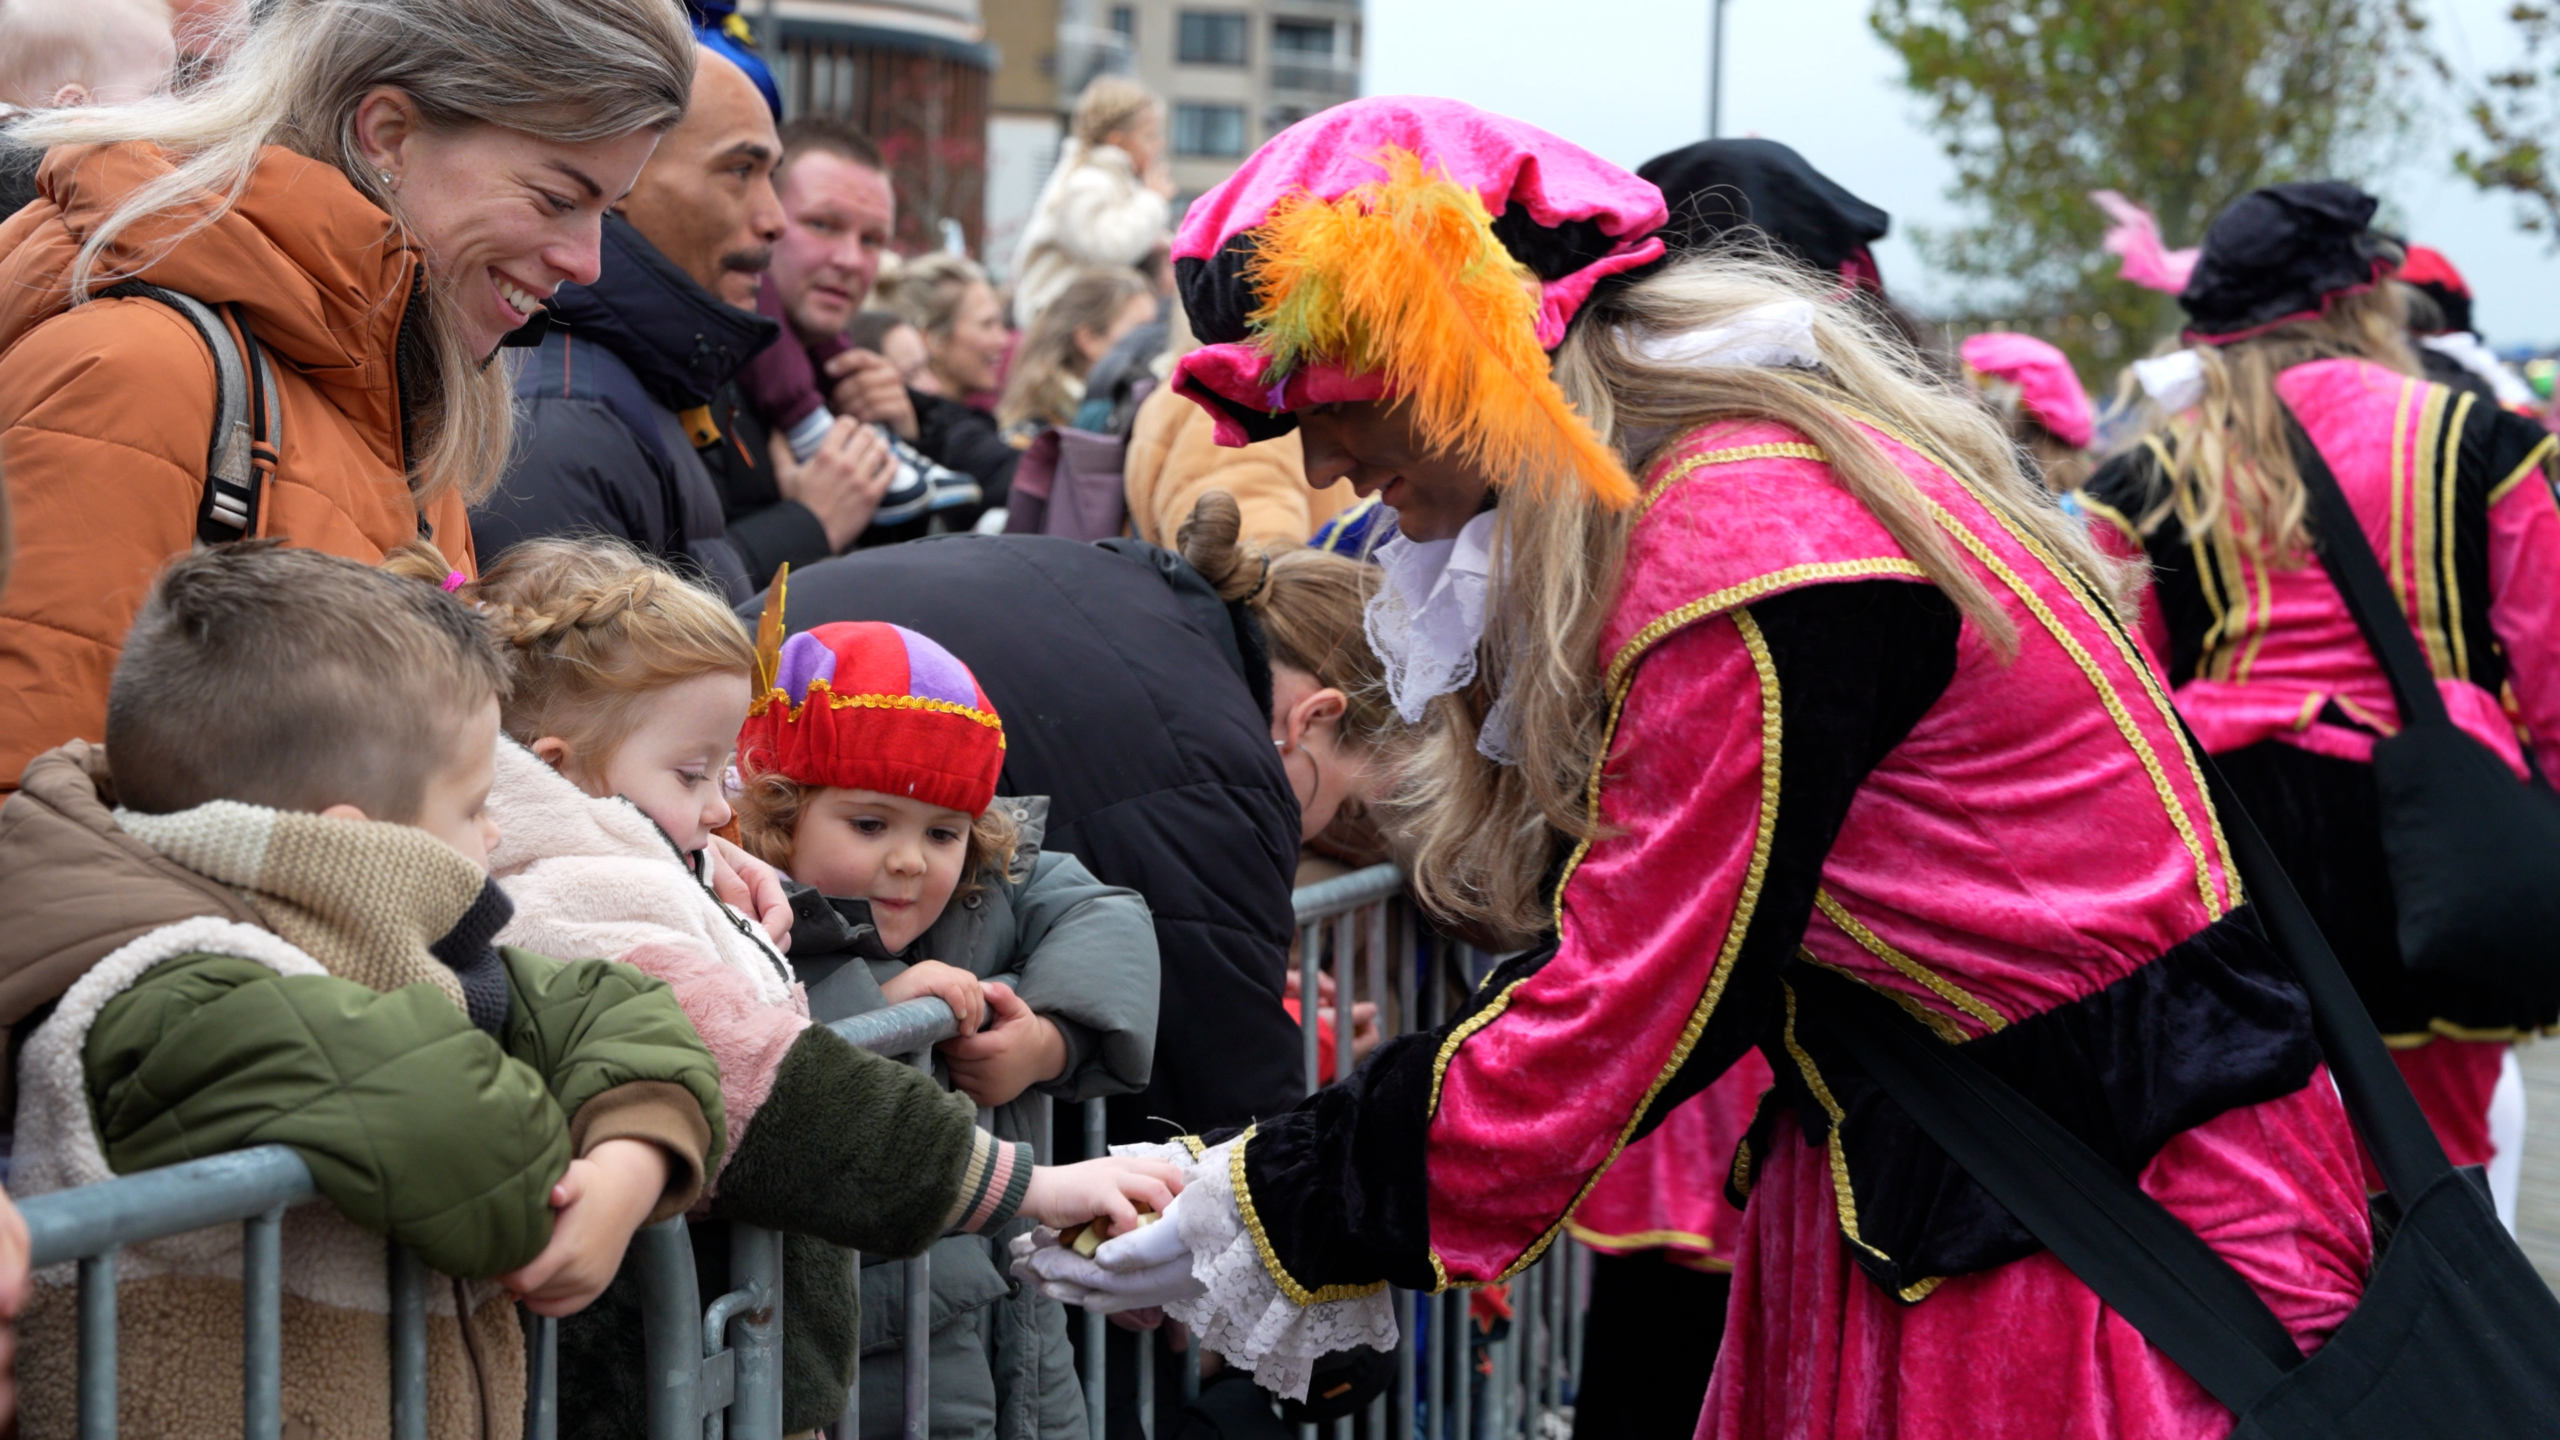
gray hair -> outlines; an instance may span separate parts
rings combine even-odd
[[[75,303],[118,278],[97,273],[118,235],[153,217],[184,211],[161,253],[218,219],[247,190],[265,146],[282,146],[337,168],[358,191],[398,219],[398,201],[358,155],[353,123],[361,100],[377,86],[395,86],[410,97],[432,130],[495,124],[555,141],[588,142],[674,125],[684,113],[697,60],[697,46],[674,0],[259,0],[231,22],[233,48],[219,73],[186,93],[115,106],[83,107],[32,115],[13,128],[13,138],[41,147],[143,141],[173,152],[175,169],[138,189],[85,239],[69,279]],[[474,497],[496,481],[511,442],[512,409],[506,374],[460,343],[450,302],[430,283],[425,294],[439,380],[410,477],[420,504],[451,488]]]

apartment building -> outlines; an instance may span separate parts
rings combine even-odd
[[[944,247],[956,229],[960,242],[975,253],[985,242],[990,100],[1000,50],[981,21],[979,0],[743,0],[740,7],[774,70],[787,116],[824,112],[851,119],[880,143],[900,197],[898,247],[909,252]]]
[[[1088,78],[1105,71],[1129,74],[1166,99],[1168,148],[1180,206],[1225,177],[1260,143],[1299,119],[1359,94],[1361,0],[983,0],[986,33],[1000,55],[991,91],[987,187],[987,254],[1000,268],[1057,151],[1063,114]]]

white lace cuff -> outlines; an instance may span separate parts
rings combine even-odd
[[[1193,1277],[1206,1288],[1201,1297],[1167,1303],[1165,1311],[1191,1328],[1198,1344],[1253,1374],[1260,1387],[1289,1399],[1305,1400],[1313,1366],[1318,1357],[1359,1346],[1392,1352],[1399,1334],[1392,1303],[1383,1284],[1351,1296],[1300,1304],[1281,1290],[1240,1210],[1234,1171],[1240,1158],[1240,1139],[1194,1154],[1180,1144],[1115,1146],[1112,1153],[1167,1161],[1184,1171],[1184,1199],[1175,1216],[1191,1259]]]

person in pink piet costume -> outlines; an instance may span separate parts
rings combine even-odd
[[[1388,1041],[1354,1074],[1250,1129],[1157,1148],[1187,1179],[1164,1219],[1095,1253],[1027,1245],[1017,1271],[1098,1310],[1160,1305],[1271,1390],[1302,1395],[1317,1356],[1395,1338],[1390,1285],[1423,1291],[1506,1279],[1540,1256],[1630,1143],[1757,1048],[1776,1081],[1728,1171],[1744,1209],[1722,1352],[1695,1433],[1710,1440],[2225,1436],[2233,1418],[1945,1158],[1834,1036],[1836,1008],[1878,990],[2080,1134],[2232,1263],[2303,1346],[2322,1344],[2356,1305],[2373,1252],[2351,1132],[2314,1042],[2307,1002],[2253,920],[2168,697],[2113,616],[2129,580],[2021,469],[2009,439],[1976,400],[1921,374],[1902,341],[1800,266],[1717,254],[1659,265],[1660,194],[1617,167],[1536,129],[1450,101],[1372,97],[1292,126],[1193,207],[1173,250],[1198,350],[1172,383],[1211,411],[1227,444],[1297,428],[1313,484],[1345,478],[1398,512],[1368,633],[1419,736],[1386,821],[1401,833],[1418,897],[1446,922],[1527,941],[1437,1031]]]
[[[2560,774],[2560,510],[2551,487],[2560,440],[2486,396],[2428,380],[2409,343],[2398,243],[2370,229],[2378,202],[2347,183],[2266,186],[2237,200],[2214,221],[2179,293],[2189,348],[2135,363],[2146,420],[2136,441],[2101,466],[2080,498],[2103,545],[2149,563],[2142,627],[2184,715],[2264,832],[2331,942],[2452,1161],[2484,1166],[2502,1218],[2515,1227],[2526,1094],[2513,1044],[2560,1024],[2560,1008],[2450,974],[2411,970],[2399,947],[2399,896],[2388,865],[2374,743],[2401,728],[2393,689],[2310,541],[2318,530],[2289,447],[2267,450],[2291,413],[2326,463],[2387,576],[2454,723],[2498,755],[2517,776]]]
[[[2035,461],[2048,487],[2060,494],[2076,490],[2089,472],[2087,453],[2096,435],[2091,401],[2064,353],[2043,339],[2009,332],[1984,332],[1968,337],[1959,349],[1968,377],[2008,421],[2013,438]]]

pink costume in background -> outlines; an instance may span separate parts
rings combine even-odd
[[[1581,1203],[1568,1227],[1575,1239],[1598,1250],[1619,1255],[1657,1249],[1677,1263],[1708,1271],[1731,1271],[1739,1251],[1743,1212],[1726,1194],[1734,1156],[1772,1079],[1767,1060],[1756,1051],[1745,1054],[1704,1092],[1674,1109],[1655,1130],[1629,1145]]]
[[[2505,1044],[2552,1021],[2478,987],[2407,972],[2399,965],[2368,766],[2375,737],[2398,727],[2391,687],[2318,560],[2269,562],[2234,518],[2192,539],[2174,512],[2142,536],[2142,520],[2166,501],[2170,452],[2157,437],[2102,469],[2085,496],[2102,544],[2152,563],[2158,579],[2144,601],[2144,632],[2199,739],[2223,761],[2312,903],[2456,1164],[2484,1163],[2493,1155],[2486,1116]],[[2275,386],[2325,457],[2400,600],[2454,721],[2525,774],[2527,747],[2546,777],[2560,761],[2560,513],[2545,473],[2555,440],[2480,398],[2358,359],[2303,363],[2280,374]]]

